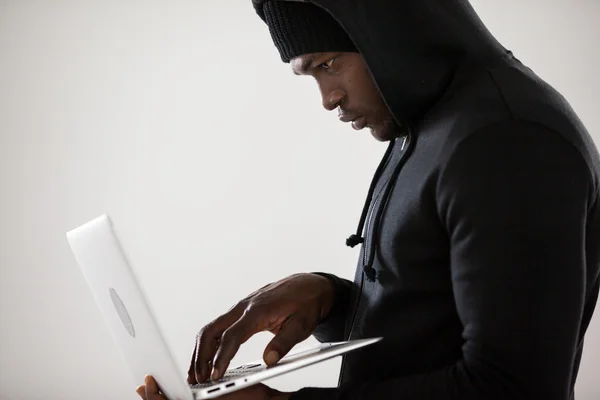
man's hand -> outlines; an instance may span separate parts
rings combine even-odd
[[[257,384],[245,389],[241,390],[219,397],[219,399],[226,400],[286,400],[290,398],[291,393],[283,393],[261,384]],[[137,394],[144,400],[167,400],[167,398],[160,393],[157,383],[152,376],[145,376],[145,384],[140,386],[136,390]]]
[[[268,285],[249,295],[226,313],[203,328],[196,337],[196,344],[188,373],[188,383],[193,384],[205,382],[210,378],[216,380],[222,377],[241,344],[258,332],[269,331],[276,335],[264,350],[263,359],[267,365],[274,365],[297,344],[309,337],[314,331],[321,320],[329,314],[333,300],[333,288],[327,278],[313,274],[297,274]]]
[[[169,400],[159,392],[158,386],[156,382],[152,376],[149,375],[145,377],[145,384],[141,385],[136,389],[136,393],[144,400]]]

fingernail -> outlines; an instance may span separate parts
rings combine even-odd
[[[212,373],[211,378],[214,380],[218,379],[219,373],[218,369],[214,368],[216,369],[213,369]]]
[[[280,356],[279,355],[277,351],[272,350],[267,354],[265,360],[268,365],[274,364],[279,361]]]

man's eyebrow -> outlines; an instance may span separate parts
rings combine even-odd
[[[295,75],[301,75],[306,73],[310,68],[314,60],[313,58],[309,59],[303,59],[298,69],[293,71]]]

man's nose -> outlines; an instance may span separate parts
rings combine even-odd
[[[323,95],[323,106],[326,110],[330,111],[334,110],[343,102],[345,95],[344,91],[338,90],[333,90]]]

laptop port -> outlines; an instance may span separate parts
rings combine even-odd
[[[216,388],[208,390],[207,393],[213,393],[220,390],[220,387],[216,387]]]
[[[226,384],[226,386],[224,387],[228,388],[233,387],[235,384],[235,382],[230,383]]]

